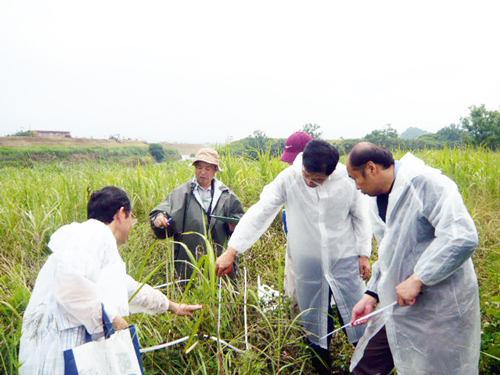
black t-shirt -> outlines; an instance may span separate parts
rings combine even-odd
[[[386,217],[387,209],[388,205],[389,193],[385,194],[384,194],[377,196],[377,202],[378,212],[381,219],[385,222],[386,222]]]
[[[378,212],[381,219],[385,222],[386,222],[386,217],[388,205],[389,195],[394,185],[395,179],[394,179],[392,183],[388,193],[379,195],[377,197],[377,202]]]

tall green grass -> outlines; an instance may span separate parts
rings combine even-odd
[[[193,177],[194,169],[186,162],[132,165],[94,162],[66,165],[61,163],[35,164],[28,168],[3,167],[0,171],[0,291],[1,356],[0,373],[15,373],[22,317],[38,272],[49,254],[47,243],[50,235],[62,225],[86,219],[86,203],[91,192],[109,184],[121,187],[130,194],[139,223],[130,234],[128,243],[120,248],[129,273],[138,280],[147,280],[152,286],[174,282],[172,263],[172,240],[155,240],[150,227],[148,214],[171,190]],[[243,279],[234,284],[224,279],[222,291],[221,328],[217,331],[219,283],[214,274],[214,255],[209,253],[206,257],[193,261],[200,270],[189,285],[172,284],[163,290],[172,300],[189,303],[200,302],[206,307],[191,319],[168,314],[155,316],[137,315],[129,319],[139,327],[141,346],[148,347],[186,336],[192,337],[190,341],[172,348],[148,353],[143,356],[148,374],[307,374],[311,371],[303,341],[304,334],[296,320],[296,314],[288,299],[279,300],[279,309],[265,313],[257,298],[256,279],[259,274],[263,282],[280,291],[282,284],[286,239],[278,219],[266,234],[240,260],[240,265],[248,270],[249,294],[247,303],[250,350],[241,354],[211,341],[194,336],[202,333],[220,337],[240,349],[245,349]],[[432,150],[415,153],[430,165],[439,168],[457,182],[480,233],[481,244],[474,257],[480,283],[483,326],[483,341],[481,363],[481,374],[500,373],[499,355],[500,341],[500,282],[498,270],[500,266],[500,158],[499,154],[483,150]],[[222,172],[216,176],[234,190],[247,208],[256,202],[264,186],[287,166],[276,158],[262,153],[257,160],[240,159],[228,152],[221,161]],[[348,374],[348,364],[352,350],[342,334],[333,339],[333,352],[336,371],[340,374]],[[196,346],[186,354],[187,348],[197,342]]]

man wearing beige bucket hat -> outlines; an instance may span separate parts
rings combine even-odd
[[[189,250],[197,259],[206,253],[205,240],[196,233],[206,235],[210,234],[215,250],[220,255],[236,225],[235,221],[243,216],[244,212],[242,204],[236,195],[225,185],[215,178],[216,173],[222,171],[219,165],[219,155],[217,151],[211,148],[203,148],[198,151],[192,164],[195,168],[195,175],[193,179],[179,186],[170,193],[165,201],[151,211],[150,216],[152,228],[157,238],[173,237],[175,241],[185,244]],[[189,279],[193,271],[187,251],[181,244],[176,244],[174,250],[175,270],[179,279]],[[234,277],[234,271],[230,276]],[[220,218],[229,218],[229,220]]]

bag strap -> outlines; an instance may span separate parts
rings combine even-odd
[[[105,311],[103,303],[102,306],[102,313],[103,321],[104,335],[107,340],[111,335],[113,335],[115,332],[113,325]]]
[[[86,330],[88,329],[85,329],[85,343],[87,343],[93,341],[92,339],[92,335]]]

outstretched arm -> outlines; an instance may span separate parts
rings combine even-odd
[[[256,242],[268,228],[280,210],[285,200],[285,187],[286,183],[282,173],[276,179],[264,188],[259,201],[255,204],[244,214],[229,241],[227,250],[218,258],[216,264],[217,274],[220,276],[230,273],[235,259],[238,254],[244,252]]]
[[[151,314],[162,313],[166,311],[170,311],[180,316],[192,316],[193,311],[199,310],[204,306],[197,304],[180,304],[173,301],[169,301],[167,297],[161,292],[146,284],[139,283],[127,274],[128,282],[129,298],[135,294],[134,298],[131,300],[129,305],[131,313],[138,313],[138,312]]]
[[[216,265],[216,271],[218,276],[222,276],[222,275],[230,273],[232,270],[233,264],[237,254],[237,252],[234,248],[230,247],[228,247],[226,251],[217,258]]]
[[[195,311],[199,310],[203,308],[203,306],[199,304],[181,304],[171,301],[170,300],[169,309],[169,310],[179,316],[193,316],[192,312]]]

